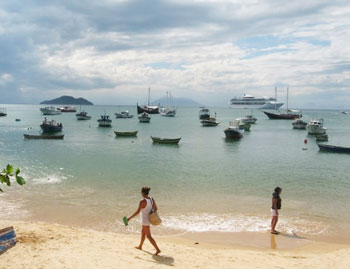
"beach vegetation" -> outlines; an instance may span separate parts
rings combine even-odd
[[[0,173],[0,183],[2,184],[6,184],[7,186],[11,186],[11,180],[15,179],[14,180],[20,185],[24,185],[26,183],[23,177],[18,174],[20,174],[20,170],[18,167],[14,172],[14,168],[12,165],[8,164]],[[3,191],[0,187],[0,192],[4,192]]]

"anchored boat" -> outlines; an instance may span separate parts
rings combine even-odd
[[[115,135],[118,137],[136,137],[138,132],[139,131],[114,131]]]
[[[166,144],[178,144],[181,139],[181,137],[179,138],[165,138],[155,137],[151,136],[151,138],[153,142],[153,143]]]

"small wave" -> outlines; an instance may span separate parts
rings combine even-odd
[[[8,219],[16,218],[18,219],[26,217],[30,215],[28,211],[23,209],[23,202],[19,201],[14,202],[10,202],[6,201],[6,197],[5,200],[1,201],[0,206],[0,218],[3,219],[10,218]]]
[[[223,214],[219,215],[211,214],[195,214],[193,215],[165,216],[163,218],[163,227],[170,229],[186,232],[267,232],[270,228],[271,217],[267,216],[249,216],[243,215]],[[327,230],[328,226],[324,223],[304,219],[288,218],[285,217],[280,219],[278,226],[279,230],[290,234],[297,233],[308,235],[320,234]]]

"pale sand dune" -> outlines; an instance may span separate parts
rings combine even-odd
[[[153,250],[147,239],[144,246],[144,251],[140,251],[133,248],[139,241],[139,235],[105,233],[46,223],[31,223],[0,221],[0,228],[12,224],[15,228],[19,243],[0,257],[0,269],[19,269],[23,268],[30,269],[48,268],[53,269],[66,268],[164,268],[171,266],[178,268],[350,268],[350,246],[345,246],[326,243],[311,243],[289,250],[273,250],[210,244],[201,242],[197,244],[189,239],[174,237],[166,237],[156,238],[162,251],[161,256],[152,255]]]

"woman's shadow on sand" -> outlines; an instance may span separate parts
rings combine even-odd
[[[152,256],[153,260],[157,263],[162,264],[169,266],[174,266],[174,258],[170,256],[160,255],[156,255],[148,251],[144,250],[142,250],[146,253]]]

